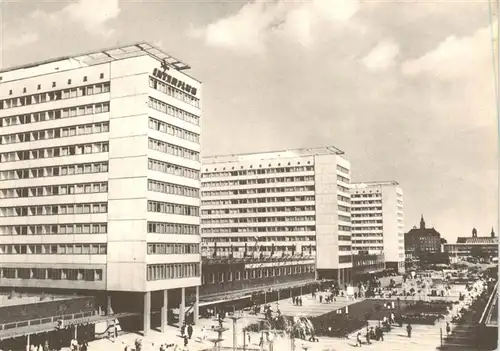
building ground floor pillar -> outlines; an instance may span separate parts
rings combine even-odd
[[[195,300],[193,310],[193,324],[197,324],[199,320],[199,286],[196,286],[195,289]]]
[[[163,299],[161,311],[161,331],[164,332],[166,331],[166,327],[168,326],[168,289],[164,289],[166,290],[163,290]]]
[[[144,293],[143,298],[143,335],[146,336],[150,329],[151,315],[151,291],[150,293],[149,291]]]
[[[185,288],[181,288],[181,301],[179,307],[179,327],[183,325],[185,320]]]
[[[106,307],[105,305],[106,311],[106,315],[110,315],[113,314],[112,306],[112,302],[110,293],[108,291],[106,294]]]

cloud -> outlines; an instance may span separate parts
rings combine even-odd
[[[19,47],[30,44],[36,42],[39,38],[39,37],[38,33],[32,32],[25,32],[13,37],[11,36],[8,37],[2,41],[2,45],[1,50],[7,50],[12,48]]]
[[[109,21],[117,17],[120,13],[119,0],[81,0],[65,7],[60,13],[60,15],[67,15],[76,22],[82,23],[89,32],[97,35],[102,34],[107,36],[113,33],[114,29],[108,27],[107,25]]]
[[[403,63],[402,68],[402,73],[408,76],[425,75],[437,77],[443,80],[452,80],[458,78],[464,79],[473,76],[486,76],[492,65],[492,48],[491,39],[492,27],[488,27],[479,29],[471,36],[462,37],[450,36],[440,43],[434,49],[418,58],[409,60]],[[493,31],[496,33],[497,24],[493,23]],[[473,68],[481,69],[481,74]]]
[[[114,29],[109,26],[109,22],[119,16],[120,12],[119,0],[80,0],[71,3],[56,12],[49,13],[39,10],[32,13],[30,17],[41,22],[45,25],[49,24],[55,27],[60,27],[62,22],[69,21],[74,22],[83,26],[88,33],[98,36],[108,37],[114,33]]]
[[[395,65],[397,56],[400,54],[399,45],[393,41],[388,40],[378,44],[368,55],[364,57],[361,61],[366,67],[370,71],[374,72],[387,70]]]
[[[303,46],[310,46],[321,31],[317,29],[322,25],[333,24],[341,26],[348,24],[350,19],[355,15],[358,9],[358,0],[314,0],[306,2],[291,2],[283,0],[272,2],[258,0],[243,6],[236,14],[220,19],[201,28],[194,28],[189,31],[190,35],[201,39],[209,46],[219,47],[227,49],[256,53],[262,52],[272,38],[280,37]]]

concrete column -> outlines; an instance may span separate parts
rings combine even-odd
[[[164,332],[166,331],[166,327],[168,326],[168,290],[166,289],[164,290],[163,291],[163,304],[161,310],[161,331]]]
[[[179,326],[181,326],[184,324],[185,316],[185,288],[181,288],[181,301],[179,307]]]
[[[151,291],[150,293],[149,291],[144,293],[143,302],[143,309],[144,307],[143,314],[143,335],[146,336],[150,329],[151,308]]]
[[[29,351],[30,349],[30,335],[27,335],[26,344],[26,351]]]
[[[196,324],[198,323],[199,317],[199,286],[196,286],[195,289],[195,298],[193,316],[193,323]]]
[[[111,296],[108,292],[106,295],[106,315],[110,315],[113,314],[112,307]]]

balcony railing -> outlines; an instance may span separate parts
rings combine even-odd
[[[83,318],[92,317],[98,315],[98,311],[90,311],[86,312],[76,313],[71,314],[55,316],[36,319],[0,324],[0,330],[6,330],[39,325],[52,323],[56,323],[60,320],[66,321],[70,321]]]

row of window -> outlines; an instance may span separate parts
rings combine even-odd
[[[99,182],[95,183],[88,183],[72,184],[54,185],[38,186],[30,187],[16,188],[0,189],[0,198],[14,198],[37,197],[47,196],[66,195],[86,194],[97,193],[106,193],[108,190],[108,182]]]
[[[338,246],[338,251],[350,251],[352,250],[351,246],[341,245]]]
[[[19,151],[2,153],[1,156],[1,162],[12,162],[26,160],[49,158],[69,156],[75,155],[100,153],[109,151],[109,142],[96,142],[98,143],[93,143],[46,148]]]
[[[382,252],[383,252],[383,246],[356,246],[354,249],[354,250],[359,251]]]
[[[346,168],[342,166],[338,165],[336,167],[338,171],[342,172],[343,173],[348,174],[350,173],[349,169]]]
[[[151,138],[148,138],[148,145],[149,149],[179,157],[194,161],[199,161],[199,152],[188,149],[182,147]]]
[[[289,187],[262,188],[231,190],[204,191],[202,191],[202,196],[206,197],[211,196],[230,196],[234,195],[257,194],[269,193],[292,192],[299,192],[314,191],[316,187],[312,186],[291,186]]]
[[[34,216],[57,215],[66,215],[98,213],[107,213],[107,203],[80,203],[78,204],[66,204],[48,205],[26,206],[0,207],[0,217],[15,217]]]
[[[0,144],[7,144],[27,142],[33,141],[54,139],[82,135],[96,134],[98,133],[109,132],[109,122],[104,122],[100,123],[97,123],[57,128],[21,133],[5,135],[0,139]]]
[[[46,92],[6,99],[0,102],[0,109],[7,109],[24,106],[38,104],[66,99],[77,98],[77,97],[107,93],[110,91],[110,82],[102,83],[73,88]]]
[[[147,250],[148,254],[200,254],[200,244],[179,244],[163,243],[158,244],[148,244]]]
[[[353,233],[352,236],[355,237],[383,237],[383,233]]]
[[[150,281],[171,279],[175,279],[195,277],[200,277],[200,263],[184,263],[182,264],[157,264],[147,265],[147,280]]]
[[[157,78],[149,77],[149,86],[154,89],[184,102],[193,106],[199,108],[200,104],[199,99],[179,89],[173,87],[156,79]]]
[[[305,241],[315,241],[315,236],[305,235],[283,236],[266,236],[268,235],[260,237],[245,236],[227,237],[215,237],[207,238],[205,237],[202,239],[204,243],[236,243],[240,242],[245,243],[250,243],[250,245],[246,248],[250,250],[255,242],[270,242]]]
[[[206,219],[202,219],[201,224],[225,224],[248,223],[262,223],[285,222],[310,221],[315,221],[315,216],[284,216],[282,217],[254,217],[246,218],[248,217],[240,218],[222,218]]]
[[[382,207],[352,207],[353,211],[353,212],[357,212],[376,211],[382,211]],[[359,213],[357,214],[353,214],[353,216],[361,217],[377,215],[380,213],[363,213],[359,214]]]
[[[217,181],[203,182],[201,186],[209,188],[212,187],[223,187],[236,186],[256,184],[283,183],[297,182],[310,181],[314,181],[314,176],[297,176],[295,177],[279,177],[265,178],[253,179],[235,180]]]
[[[40,84],[37,85],[37,90],[41,90],[42,89],[42,85]],[[67,82],[68,85],[71,85],[72,81],[72,79],[68,79]],[[103,79],[104,77],[104,73],[100,73],[100,79]],[[83,78],[83,82],[87,82],[87,78],[89,77],[85,76]],[[55,88],[56,86],[56,82],[52,82],[52,88]],[[27,88],[25,86],[23,89],[23,94],[27,92]],[[9,90],[9,95],[12,95],[13,93],[12,89]],[[1,77],[0,79],[1,81]]]
[[[148,201],[148,212],[152,212],[172,214],[178,215],[193,216],[199,216],[199,207],[181,204],[169,203],[165,202],[153,201]]]
[[[286,212],[295,212],[314,211],[316,207],[312,206],[284,206],[282,207],[264,207],[242,208],[218,209],[202,210],[202,215],[213,215],[234,214],[257,213],[263,213]]]
[[[16,125],[28,124],[61,119],[62,118],[78,117],[79,116],[109,112],[109,102],[104,102],[100,103],[91,104],[62,108],[54,109],[43,111],[38,111],[20,115],[5,117],[0,120],[0,124],[3,124],[4,127]]]
[[[340,231],[349,232],[351,231],[351,227],[349,226],[342,225],[338,225],[338,230]]]
[[[366,244],[383,244],[383,240],[354,240],[353,238],[352,243],[353,245]]]
[[[188,197],[195,197],[195,198],[199,197],[199,189],[180,185],[149,179],[148,180],[148,190],[151,191]]]
[[[200,125],[200,120],[199,122],[200,117],[185,111],[179,108],[150,97],[149,100],[149,107],[160,112],[164,113],[179,119],[195,125]]]
[[[35,254],[49,255],[58,254],[74,255],[107,254],[107,244],[45,244],[41,245],[33,244],[15,244],[13,245],[0,245],[0,254],[28,254],[26,255]]]
[[[228,227],[220,228],[203,228],[201,232],[206,234],[213,233],[219,234],[220,233],[247,233],[270,232],[315,232],[315,226],[265,226],[263,227],[240,227],[226,228]]]
[[[357,193],[352,193],[351,196],[353,198],[370,198],[381,197],[381,192],[380,194],[377,190],[377,193],[371,193],[367,194],[365,193],[361,194],[356,192]]]
[[[250,176],[266,174],[292,173],[295,172],[309,172],[314,171],[314,167],[312,166],[283,167],[282,168],[279,162],[277,166],[273,167],[270,163],[268,166],[273,168],[268,168],[252,170],[243,170],[244,166],[240,166],[242,170],[234,171],[235,167],[236,166],[232,166],[232,171],[226,171],[225,167],[222,168],[223,172],[217,172],[217,168],[214,168],[214,170],[209,172],[208,167],[202,175],[203,178],[233,177],[238,176]],[[260,164],[259,167],[263,167]],[[308,160],[308,165],[310,162]],[[252,168],[252,166],[249,167]]]
[[[347,235],[339,235],[338,238],[339,241],[351,241],[351,236]]]
[[[108,172],[108,162],[97,162],[93,163],[86,163],[63,165],[32,168],[27,168],[0,172],[0,180],[12,180],[25,179],[60,176],[97,173],[103,173]]]
[[[351,202],[350,198],[345,196],[339,195],[337,195],[337,200],[340,201],[344,202],[349,203]]]
[[[339,221],[350,222],[351,220],[351,218],[347,216],[339,215],[338,214],[338,219]]]
[[[373,231],[379,230],[383,230],[383,227],[381,226],[373,226],[361,227],[357,227],[353,226],[353,231],[362,231],[375,230]]]
[[[150,117],[149,120],[149,128],[157,131],[177,137],[191,142],[199,144],[199,134],[186,130],[158,120]]]
[[[289,202],[293,202],[314,201],[314,196],[295,196],[291,197],[273,197],[253,198],[231,199],[204,200],[202,200],[202,206],[215,205],[227,205],[250,204],[255,204],[259,203],[266,204],[264,203]]]
[[[197,225],[184,224],[160,222],[148,222],[148,233],[158,234],[193,235],[199,235],[199,226]]]
[[[340,205],[338,207],[339,212],[340,211],[347,212],[351,212],[351,208],[346,206]]]
[[[337,185],[337,189],[342,192],[349,193],[350,189],[349,191],[349,188],[346,187],[341,185]]]
[[[76,234],[103,234],[107,233],[107,223],[72,223],[70,224],[48,224],[8,226],[0,226],[0,235],[53,235]]]
[[[59,280],[82,281],[103,281],[103,273],[102,269],[70,269],[36,268],[20,268],[0,267],[0,279],[25,279],[48,280]]]
[[[148,159],[148,169],[155,171],[182,177],[199,180],[199,171],[194,169],[165,162],[153,159]]]
[[[337,175],[337,180],[342,182],[345,183],[349,184],[350,183],[350,179],[339,175]],[[344,188],[346,189],[346,192],[350,191],[349,190],[348,188]]]
[[[382,200],[378,200],[365,201],[361,200],[352,200],[352,204],[355,205],[363,205],[361,204],[368,205],[377,205],[382,204]],[[357,208],[361,209],[373,207],[374,206],[358,206]],[[375,207],[379,207],[381,206],[377,206]]]
[[[352,224],[376,224],[383,223],[383,221],[381,220],[352,220]]]
[[[315,271],[314,265],[290,265],[292,266],[274,267],[268,267],[252,269],[249,269],[225,272],[211,273],[203,275],[202,280],[202,284],[219,284],[225,282],[253,279],[264,278],[269,277],[291,275],[307,273],[311,273]]]

